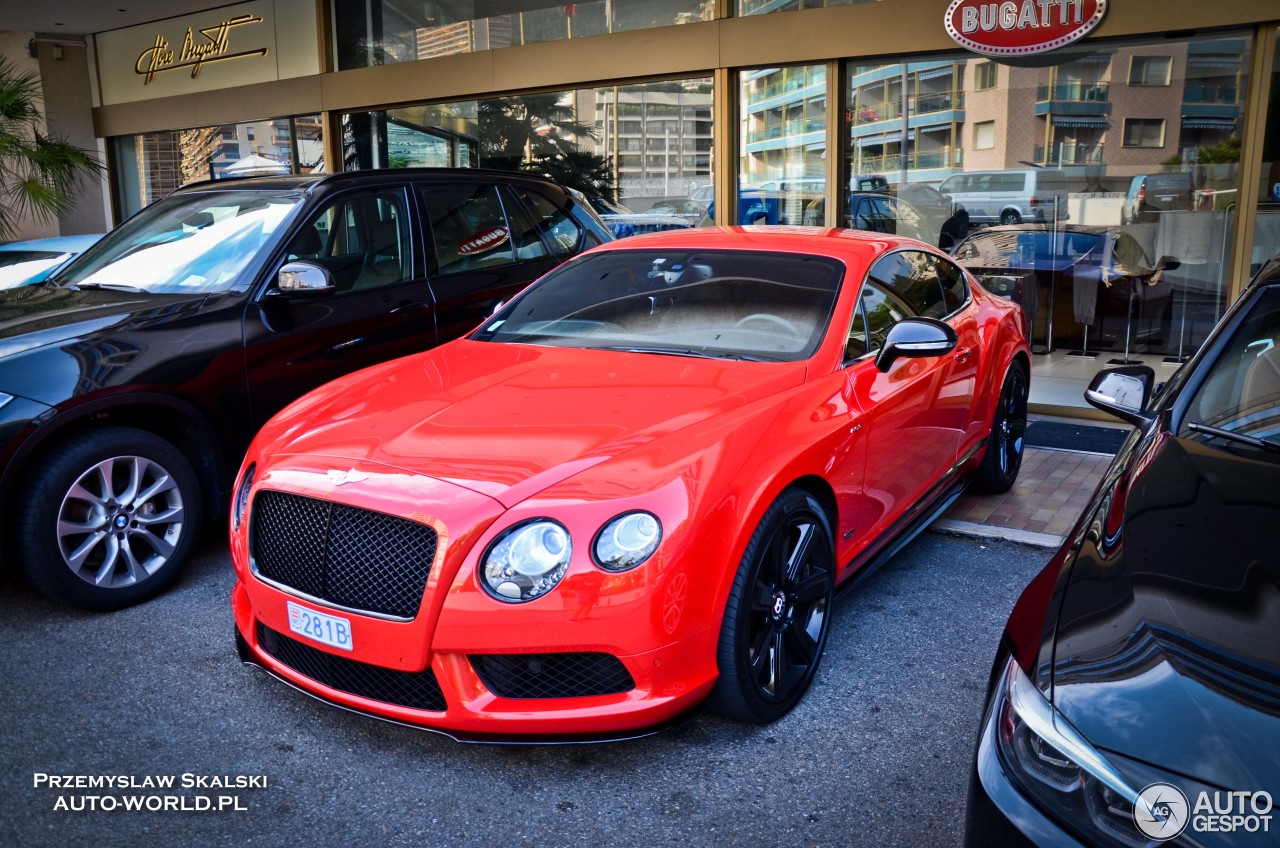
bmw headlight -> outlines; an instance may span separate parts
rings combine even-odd
[[[242,477],[233,502],[232,522],[234,529],[239,529],[248,506],[249,494],[256,474],[256,463],[251,463],[245,471]]]
[[[1057,819],[1083,831],[1086,841],[1100,845],[1136,848],[1149,844],[1134,824],[1134,806],[1138,801],[1138,792],[1053,706],[1011,657],[1007,664],[998,687],[993,719],[996,748],[1016,784]]]
[[[535,519],[506,530],[490,545],[481,562],[482,584],[491,595],[500,600],[512,602],[530,601],[545,594],[555,587],[563,577],[571,559],[572,545],[568,531],[558,523],[548,519]]]
[[[648,512],[630,512],[616,517],[607,523],[596,536],[593,548],[593,554],[598,566],[610,571],[623,571],[639,565],[651,556],[657,548],[661,538],[661,525],[657,518]]]

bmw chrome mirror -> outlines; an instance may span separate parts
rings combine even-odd
[[[958,338],[954,330],[944,322],[929,318],[920,317],[904,319],[894,324],[887,335],[883,345],[875,360],[876,368],[882,372],[887,372],[896,359],[904,357],[915,358],[941,356],[951,352],[956,346]]]
[[[285,264],[278,273],[277,278],[278,289],[283,294],[289,296],[318,296],[332,294],[336,289],[333,279],[327,268],[314,263],[303,261],[293,261]]]
[[[1155,381],[1154,369],[1144,365],[1108,367],[1099,371],[1094,377],[1085,393],[1085,400],[1096,408],[1114,415],[1124,421],[1142,428],[1155,417],[1152,413],[1144,411],[1150,398]]]

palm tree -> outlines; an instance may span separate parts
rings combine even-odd
[[[0,57],[0,240],[12,240],[24,218],[46,223],[69,209],[75,201],[74,191],[80,179],[96,176],[104,169],[102,163],[85,151],[46,132],[41,115],[35,104],[42,97],[39,83],[34,72],[20,72],[12,62]]]

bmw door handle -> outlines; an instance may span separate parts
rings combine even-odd
[[[364,337],[358,337],[332,345],[327,349],[331,353],[336,353],[356,346],[364,342]]]
[[[420,301],[416,302],[404,302],[390,310],[390,314],[405,314],[427,309],[427,303]]]

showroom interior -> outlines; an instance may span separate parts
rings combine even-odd
[[[1206,4],[1188,0],[1111,0],[1098,27],[1078,41],[1037,56],[1006,60],[969,52],[947,34],[943,0],[600,0],[572,5],[536,0],[257,0],[235,4],[120,0],[123,7],[78,1],[19,13],[23,30],[0,34],[0,47],[41,74],[49,123],[107,161],[107,180],[46,235],[99,231],[186,182],[242,176],[412,166],[533,167],[587,192],[615,233],[719,224],[852,226],[879,230],[886,214],[898,230],[941,245],[994,290],[1023,303],[1033,341],[1032,411],[1089,418],[1081,391],[1100,366],[1120,362],[1149,363],[1163,379],[1189,358],[1262,262],[1280,251],[1280,10],[1272,0]],[[1037,223],[1036,233],[1003,228]]]

